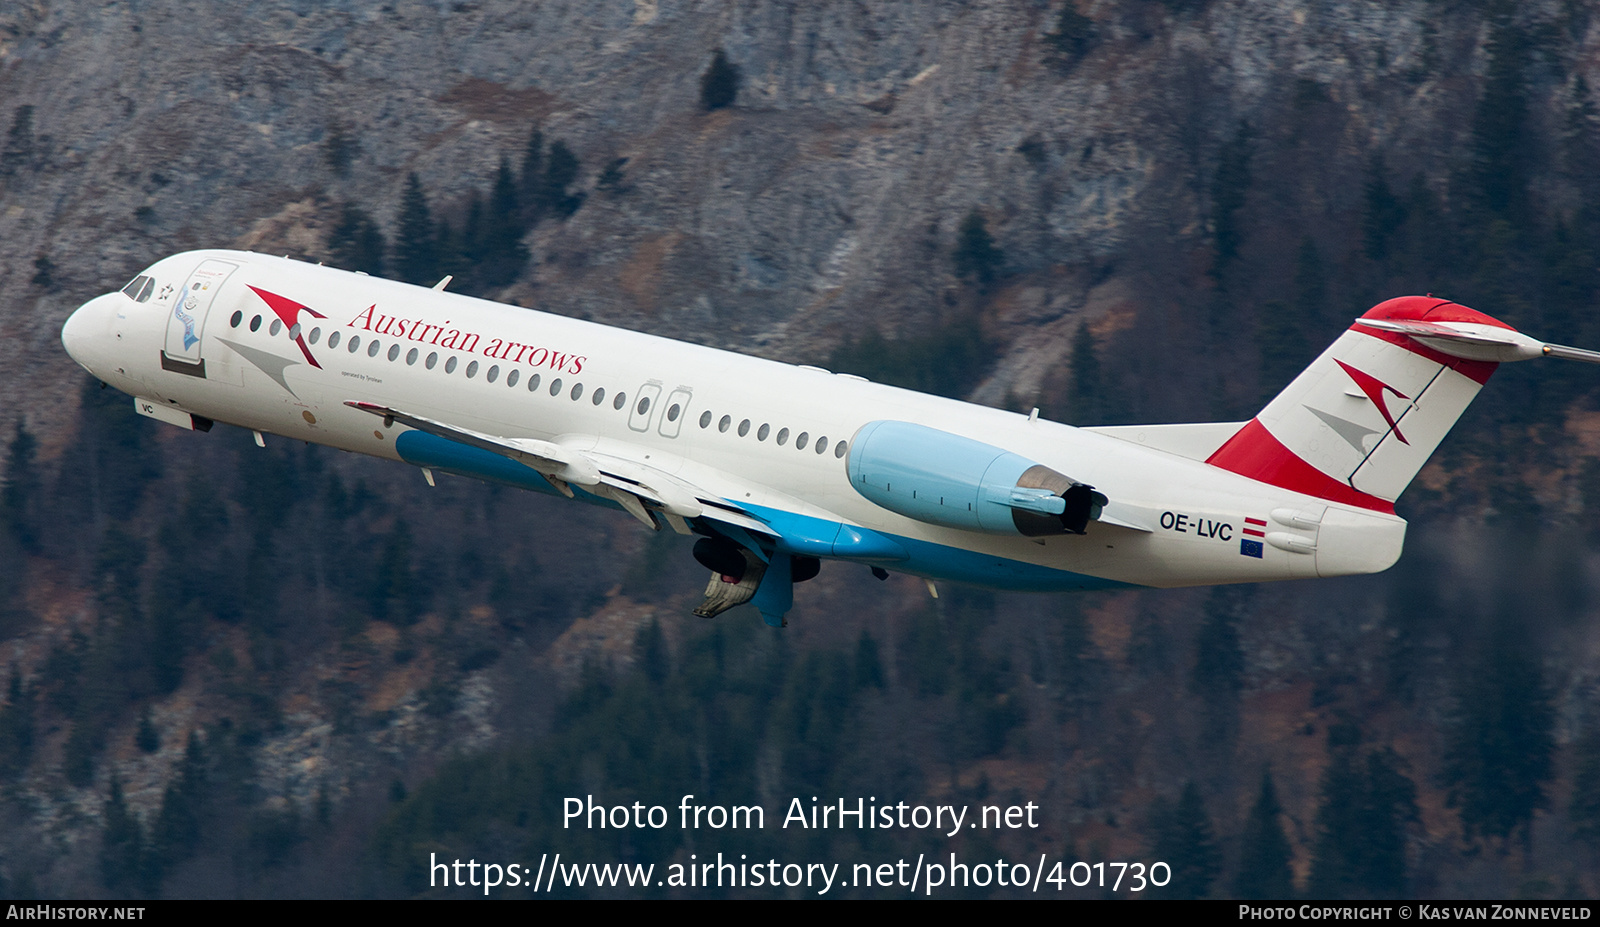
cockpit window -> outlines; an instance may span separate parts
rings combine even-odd
[[[129,282],[121,291],[131,299],[138,301],[141,291],[148,292],[149,289],[153,289],[153,280],[146,275],[139,275]]]
[[[137,302],[142,303],[147,302],[153,294],[154,290],[154,282],[153,278],[147,278],[145,283],[137,298]]]

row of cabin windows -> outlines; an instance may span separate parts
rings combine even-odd
[[[564,385],[562,378],[556,377],[549,382],[548,391],[552,397],[561,395]],[[606,389],[598,386],[590,395],[592,404],[597,407],[605,403]],[[802,431],[795,437],[794,448],[804,451],[810,443],[809,432]],[[542,376],[536,372],[529,375],[526,388],[531,393],[539,391]],[[817,456],[825,454],[829,447],[829,438],[822,436],[812,445]],[[514,388],[520,380],[521,370],[513,368],[506,373],[506,386]],[[585,391],[583,383],[574,383],[568,392],[572,401],[580,401]],[[776,446],[786,446],[791,431],[784,426],[778,430],[775,439]],[[348,352],[354,354],[360,349],[361,336],[352,334],[346,341]],[[840,440],[833,445],[834,457],[842,458],[848,453],[848,441]],[[756,430],[756,440],[763,443],[771,434],[771,425],[763,423]],[[368,343],[367,356],[376,358],[381,350],[381,341],[372,338]],[[619,391],[612,400],[613,409],[621,411],[626,405],[626,393]],[[744,438],[751,432],[752,420],[744,419],[738,424],[737,435]],[[717,423],[718,432],[725,433],[732,427],[731,415],[723,415]],[[715,416],[709,410],[702,413],[698,424],[703,429],[709,429]],[[338,348],[342,334],[337,330],[328,334],[327,345],[329,349]],[[495,383],[500,375],[500,365],[491,365],[485,375],[487,382]],[[435,369],[439,359],[438,352],[430,352],[423,363],[427,370]],[[386,355],[390,362],[398,361],[402,345],[391,344]],[[444,373],[455,373],[459,360],[451,355],[444,363]],[[465,368],[466,378],[474,378],[480,367],[479,361],[473,360]],[[421,353],[414,346],[406,354],[407,366],[415,365]],[[272,319],[268,335],[276,337],[283,328],[282,320]],[[642,416],[649,411],[650,399],[641,396],[636,413]],[[260,329],[264,317],[257,315],[249,321],[248,330],[254,333]],[[309,344],[316,345],[321,337],[320,327],[314,327],[307,335]],[[235,311],[230,320],[231,327],[238,329],[243,323],[243,312]],[[302,327],[297,323],[287,329],[290,340],[300,337]],[[680,413],[679,405],[674,403],[667,412],[668,421],[675,421]]]
[[[716,422],[718,433],[727,433],[733,426],[732,416],[724,414]],[[810,442],[809,432],[802,431],[794,438],[794,447],[798,450],[805,450]],[[820,456],[826,453],[829,447],[829,438],[820,435],[813,446],[815,453]],[[848,441],[840,440],[832,445],[835,458],[842,458],[848,453]],[[764,423],[755,429],[757,442],[764,442],[771,434],[771,425]],[[779,447],[787,445],[791,432],[786,426],[777,431],[775,442]],[[698,422],[701,429],[710,429],[715,415],[709,410],[703,412]],[[737,425],[737,435],[744,438],[752,431],[752,420],[744,419]]]
[[[327,347],[334,350],[344,340],[348,352],[354,354],[360,350],[362,339],[358,334],[343,340],[342,333],[336,330],[328,334]],[[521,370],[514,368],[505,374],[505,386],[513,388],[521,381]],[[561,395],[565,385],[561,377],[549,380],[548,391],[552,397]],[[536,372],[529,375],[526,384],[527,392],[534,393],[540,389],[542,377]],[[605,388],[598,387],[589,394],[593,406],[603,405],[607,394]],[[366,355],[375,359],[383,348],[378,338],[367,341]],[[585,395],[583,383],[574,383],[567,392],[571,400],[578,401]],[[500,378],[501,368],[496,364],[489,367],[485,374],[486,381],[493,384]],[[431,370],[438,366],[440,354],[431,351],[423,362],[425,369]],[[418,348],[412,347],[406,352],[405,361],[408,366],[414,366],[421,356]],[[626,392],[618,392],[612,399],[612,408],[619,411],[626,406]],[[465,376],[470,379],[475,378],[480,368],[480,363],[474,359],[465,366]],[[444,362],[443,369],[446,374],[453,374],[458,366],[458,357],[451,355]],[[385,355],[391,363],[400,358],[401,344],[391,344]],[[309,343],[316,346],[321,337],[321,327],[313,327],[306,336]],[[283,328],[282,320],[274,319],[269,326],[269,335],[276,337]],[[248,327],[251,332],[259,331],[264,317],[257,315],[250,320]],[[243,324],[243,313],[237,310],[230,319],[230,327],[237,328]],[[301,335],[301,327],[298,323],[288,328],[288,336],[292,341]],[[648,400],[641,400],[641,413],[646,408]]]

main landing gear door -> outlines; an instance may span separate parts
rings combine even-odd
[[[201,344],[205,320],[222,285],[238,265],[218,260],[206,260],[190,275],[181,292],[174,297],[172,313],[168,321],[162,353],[162,369],[205,378],[204,361],[202,357]]]

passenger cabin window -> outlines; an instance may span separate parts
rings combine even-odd
[[[486,381],[493,384],[498,379],[499,371],[498,365],[492,365],[486,373]]]
[[[826,437],[819,437],[815,446],[815,453],[820,456],[825,453],[828,445],[828,441]]]
[[[731,425],[732,420],[730,415],[723,415],[718,422],[718,429],[719,433],[726,433]]]
[[[809,439],[808,432],[802,432],[796,437],[795,444],[796,449],[802,450],[807,446]]]
[[[416,348],[411,348],[408,352],[406,358],[406,363],[410,366],[415,364],[419,356],[419,350]]]
[[[367,352],[369,357],[375,357],[380,350],[381,344],[377,339],[373,339],[369,344],[368,350]]]
[[[452,356],[446,360],[444,368],[445,373],[449,374],[453,373],[457,365],[457,357]]]
[[[770,424],[763,423],[757,430],[757,440],[764,442],[770,433]]]
[[[230,319],[230,327],[236,329],[242,324],[243,315],[241,311],[236,310],[232,315]]]
[[[837,458],[843,458],[846,454],[848,450],[848,442],[841,439],[835,446],[834,456]]]
[[[562,389],[562,382],[561,378],[556,378],[551,381],[549,389],[549,394],[553,397],[558,396]]]
[[[606,391],[603,387],[600,387],[595,390],[592,395],[592,404],[598,407],[603,403]]]
[[[282,328],[282,322],[278,319],[274,319],[269,327],[269,336],[276,337]]]
[[[520,378],[520,371],[516,369],[513,369],[507,373],[506,384],[509,387],[515,387]]]
[[[575,383],[570,392],[569,397],[572,401],[578,401],[584,392],[584,386],[580,383]]]
[[[308,335],[308,340],[311,345],[316,345],[320,337],[320,327],[314,327]]]
[[[626,392],[619,392],[613,400],[613,406],[614,410],[622,410],[626,405]]]
[[[537,391],[540,385],[541,379],[541,374],[535,373],[530,375],[527,388],[530,393],[533,393]]]
[[[666,416],[669,421],[676,421],[681,411],[681,406],[677,403],[672,403],[667,411]]]
[[[474,378],[479,368],[479,364],[476,360],[469,362],[469,363],[466,369],[466,377],[469,379]]]
[[[425,361],[425,368],[431,370],[436,366],[438,359],[438,352],[430,352]]]
[[[393,344],[387,352],[387,358],[391,363],[398,359],[400,351],[400,346],[397,344]]]
[[[336,330],[330,333],[328,339],[327,344],[330,349],[337,348],[342,337],[340,332]]]
[[[748,418],[744,420],[742,420],[738,428],[738,434],[741,438],[747,436],[751,427],[751,422]]]
[[[787,442],[789,435],[789,431],[786,427],[780,429],[776,438],[776,442],[779,446],[783,446]]]
[[[347,347],[347,352],[354,354],[358,350],[360,343],[360,336],[356,335],[352,335],[349,340]]]
[[[703,429],[708,428],[713,418],[713,413],[709,410],[703,412],[699,420],[699,426]]]
[[[249,325],[249,329],[252,333],[258,331],[260,327],[262,319],[260,315],[256,315],[252,319]]]

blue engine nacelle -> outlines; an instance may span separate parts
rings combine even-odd
[[[861,427],[850,443],[847,471],[854,490],[875,504],[904,516],[939,525],[994,534],[1035,537],[1064,534],[1081,534],[1107,501],[1104,495],[1058,472],[1004,449],[929,427],[900,421],[876,421]]]

